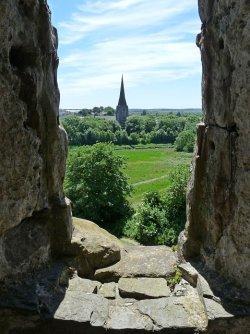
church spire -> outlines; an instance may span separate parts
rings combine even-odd
[[[128,106],[126,101],[124,85],[123,75],[122,74],[121,84],[120,95],[118,104],[116,110],[116,119],[119,124],[123,127],[124,127],[128,116],[129,116],[129,111]]]
[[[123,75],[122,76],[121,83],[120,96],[118,104],[120,106],[127,106],[125,94],[124,84]]]

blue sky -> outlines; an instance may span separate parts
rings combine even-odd
[[[197,0],[48,0],[52,13],[53,24],[57,27],[59,35],[59,50],[60,64],[58,76],[61,93],[61,108],[78,108],[110,105],[115,107],[118,101],[119,90],[121,75],[124,73],[127,101],[130,108],[174,108],[201,107],[201,68],[199,51],[195,44],[196,35],[200,29],[200,22],[197,9]]]

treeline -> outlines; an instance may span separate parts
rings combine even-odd
[[[101,115],[114,116],[115,114],[115,109],[109,106],[107,107],[99,106],[101,107],[95,107],[92,109],[86,109],[86,108],[81,110],[76,114],[80,116],[97,115]]]
[[[130,116],[127,121],[124,128],[121,128],[119,124],[115,121],[102,118],[70,116],[63,119],[62,123],[68,134],[70,145],[78,146],[95,144],[99,142],[106,143],[112,143],[116,145],[120,145],[155,144],[175,144],[176,150],[183,151],[192,152],[196,135],[196,124],[201,120],[201,114],[195,114],[178,115],[174,114],[160,115]]]

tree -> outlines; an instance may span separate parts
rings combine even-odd
[[[83,109],[81,110],[77,113],[79,116],[87,116],[91,114],[91,109]]]
[[[156,118],[154,117],[146,117],[144,123],[144,129],[146,133],[150,133],[151,132],[155,129],[156,125]]]
[[[124,130],[118,130],[120,131],[116,131],[115,134],[116,137],[115,144],[120,145],[128,145],[129,143],[129,138],[127,132]]]
[[[129,136],[132,133],[140,133],[143,129],[143,120],[141,116],[132,116],[134,117],[129,117],[127,121],[126,120],[125,128]]]
[[[116,154],[113,145],[108,144],[99,143],[91,147],[82,147],[74,150],[69,158],[68,166],[65,183],[65,191],[67,195],[71,200],[73,204],[73,214],[79,217],[91,220],[106,228],[111,230],[115,228],[115,224],[130,216],[132,212],[127,198],[131,192],[131,188],[129,185],[128,180],[124,173],[124,160],[120,156]]]
[[[85,143],[85,144],[89,145],[93,145],[93,144],[97,143],[97,142],[99,138],[99,133],[96,129],[90,128],[88,129],[87,129],[84,135]]]
[[[163,196],[158,192],[151,192],[145,195],[141,206],[136,211],[131,220],[128,220],[123,229],[125,236],[136,239],[136,240],[145,245],[154,245],[156,244],[172,246],[176,243],[180,233],[184,228],[186,220],[186,192],[189,173],[188,169],[184,166],[179,166],[170,176],[172,183]]]
[[[177,151],[193,152],[194,148],[195,140],[196,136],[194,131],[192,130],[185,130],[180,133],[179,134],[175,142],[175,147]]]
[[[129,136],[129,141],[131,145],[135,145],[139,143],[139,134],[135,133],[131,133],[130,138]]]
[[[99,115],[101,112],[102,111],[100,107],[95,107],[93,108],[93,112],[95,115]]]
[[[104,108],[104,112],[109,116],[111,116],[115,115],[115,109],[113,109],[113,108],[109,106]]]

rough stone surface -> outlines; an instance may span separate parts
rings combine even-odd
[[[217,296],[215,294],[212,290],[209,284],[205,278],[200,274],[198,276],[197,285],[197,289],[200,294],[203,298],[206,298],[211,299],[219,303],[221,302],[220,298]]]
[[[181,280],[178,284],[176,284],[173,291],[173,295],[178,297],[181,296],[186,296],[188,294],[189,290],[189,284],[186,280],[182,279]]]
[[[152,298],[157,298],[166,297],[170,296],[171,292],[169,287],[168,287],[166,279],[162,278],[121,278],[118,283],[118,285],[120,296],[127,298],[143,299]]]
[[[81,293],[77,285],[69,282],[69,286],[63,299],[56,311],[52,319],[78,322],[82,324],[89,323],[93,326],[103,327],[109,330],[139,330],[150,331],[164,329],[179,328],[180,330],[184,328],[188,329],[201,330],[206,328],[207,322],[204,306],[199,297],[197,290],[193,288],[189,285],[187,295],[183,297],[175,297],[161,298],[150,300],[137,301],[132,299],[124,299],[110,300],[94,294],[87,294]]]
[[[108,301],[101,296],[93,294],[87,294],[81,293],[80,295],[78,290],[68,290],[63,300],[60,304],[55,313],[54,319],[58,320],[73,321],[82,323],[89,322],[93,326],[104,326],[105,322],[108,317],[108,308],[109,304]]]
[[[189,282],[189,283],[195,287],[197,286],[198,274],[197,270],[189,263],[183,263],[178,266],[178,267],[180,270],[183,278]]]
[[[111,265],[115,263],[120,260],[121,256],[121,248],[123,248],[123,244],[117,238],[98,226],[92,222],[82,219],[74,218],[73,224],[74,228],[71,244],[68,248],[67,255],[74,257],[73,263],[76,267],[80,276],[85,277],[93,277],[95,270],[99,268],[103,268]]]
[[[159,328],[190,328],[202,330],[206,329],[207,323],[207,319],[204,311],[204,307],[197,294],[194,290],[193,294],[183,297],[172,297],[159,299],[138,301],[137,306],[141,313],[149,316],[157,326]]]
[[[137,308],[132,304],[132,305],[127,306],[123,306],[119,305],[111,306],[110,309],[109,318],[107,324],[107,329],[123,330],[127,329],[132,330],[138,330],[151,331],[155,328],[152,321],[149,317],[145,316],[139,312]]]
[[[154,331],[166,334],[180,333],[191,334],[202,332],[216,334],[241,333],[240,329],[247,329],[247,317],[236,317],[222,304],[215,303],[212,299],[204,300],[199,294],[198,289],[193,287],[183,278],[168,298],[145,299],[139,301],[134,299],[122,298],[117,294],[115,299],[108,299],[96,293],[96,287],[100,287],[101,283],[79,278],[71,268],[65,266],[64,262],[60,262],[51,267],[45,268],[36,276],[28,275],[23,281],[9,282],[8,289],[0,285],[0,325],[7,330],[3,333],[27,334],[70,333],[86,333],[90,334],[109,333],[146,333]],[[181,288],[184,294],[175,294]]]
[[[57,68],[58,64],[57,49],[57,32],[50,24],[50,13],[45,0],[8,0],[0,2],[0,122],[1,126],[0,139],[1,144],[0,153],[0,279],[15,274],[34,268],[48,261],[51,250],[55,252],[61,246],[69,241],[71,236],[70,219],[70,214],[64,215],[60,213],[67,211],[63,191],[63,182],[67,149],[67,137],[65,132],[59,125],[58,118],[59,92],[57,82]],[[65,218],[55,225],[65,231],[64,239],[58,240],[53,228],[53,221],[57,213]],[[13,259],[13,251],[16,250],[18,261]]]
[[[101,283],[96,281],[85,279],[83,279],[79,277],[77,275],[70,280],[69,281],[68,291],[77,291],[80,293],[78,294],[87,293],[97,293],[98,289],[100,289],[101,285]]]
[[[250,1],[242,0],[232,1],[222,0],[218,1],[200,0],[199,7],[202,24],[202,31],[197,39],[197,43],[201,50],[203,69],[203,98],[204,124],[198,126],[198,141],[193,166],[193,175],[189,186],[188,203],[188,218],[183,249],[187,258],[201,256],[209,268],[214,269],[223,276],[244,287],[250,288],[249,274],[250,270],[250,205],[250,157],[249,153],[250,133],[250,119],[249,115],[250,99]]]
[[[164,246],[153,246],[149,247],[141,246],[131,246],[122,251],[121,260],[116,264],[110,267],[102,269],[96,271],[95,276],[96,279],[102,281],[110,281],[114,280],[118,281],[119,278],[124,277],[163,277],[167,278],[174,274],[176,269],[176,266],[178,262],[177,254],[171,250],[171,248]]]
[[[112,283],[106,283],[102,284],[98,291],[98,294],[102,295],[104,298],[111,299],[115,299],[117,296],[118,289],[117,288],[117,284],[114,282],[110,282]]]
[[[221,304],[217,302],[212,299],[204,298],[204,301],[207,314],[209,320],[213,320],[217,318],[228,318],[233,317],[233,315],[225,310]]]

